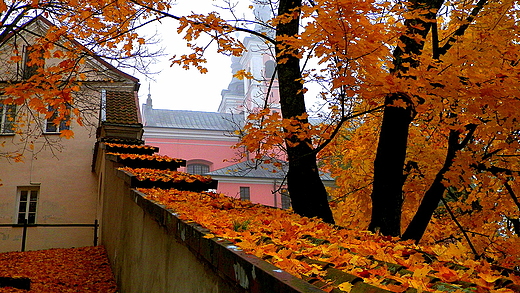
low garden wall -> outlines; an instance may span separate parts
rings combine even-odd
[[[100,234],[101,243],[106,247],[115,277],[121,293],[140,292],[281,292],[285,293],[298,292],[324,292],[318,288],[256,257],[246,254],[227,241],[216,239],[208,239],[203,237],[206,230],[195,223],[187,223],[177,218],[173,212],[144,198],[142,194],[131,187],[132,175],[116,169],[122,165],[112,160],[105,160],[101,165],[100,205],[102,209],[102,216]]]

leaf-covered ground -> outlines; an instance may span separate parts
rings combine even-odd
[[[44,293],[61,292],[89,292],[104,293],[117,292],[117,287],[111,270],[106,252],[103,246],[98,246],[94,247],[88,247],[65,249],[55,249],[35,251],[0,253],[0,277],[27,277],[31,279],[31,291],[6,287],[0,288],[0,292],[39,292]]]

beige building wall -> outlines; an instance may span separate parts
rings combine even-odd
[[[94,224],[96,213],[97,180],[91,171],[92,157],[95,140],[95,129],[80,126],[74,122],[71,127],[75,134],[73,139],[60,138],[58,134],[43,134],[35,143],[35,151],[44,144],[48,144],[39,153],[27,151],[24,155],[23,162],[16,162],[1,158],[0,178],[3,184],[0,188],[0,224],[14,224],[18,222],[19,195],[19,188],[31,188],[39,190],[36,212],[35,224],[68,224],[77,223]],[[55,247],[73,247],[93,245],[94,228],[88,227],[29,227],[27,235],[27,250],[43,249]],[[0,227],[0,251],[7,251],[20,250],[23,227]],[[13,148],[12,141],[16,141],[20,137],[4,135],[0,137],[0,143],[5,142],[2,152]]]
[[[118,91],[133,92],[138,89],[138,80],[116,69],[97,57],[88,59],[80,68],[88,78],[81,83],[81,90],[75,94],[74,106],[82,112],[83,125],[79,125],[73,118],[70,128],[74,133],[74,138],[68,139],[60,137],[59,133],[45,134],[45,117],[32,114],[26,106],[17,106],[17,117],[26,114],[23,122],[18,121],[19,129],[23,129],[23,134],[0,133],[0,209],[0,252],[21,250],[22,244],[22,235],[23,227],[17,226],[20,203],[20,188],[39,191],[36,203],[35,225],[27,228],[26,250],[88,246],[94,244],[94,227],[61,227],[37,226],[44,224],[88,224],[93,225],[97,217],[98,184],[97,177],[92,171],[93,152],[96,140],[96,132],[100,124],[102,104],[106,91]],[[51,24],[43,18],[36,18],[19,33],[25,36],[12,36],[0,50],[0,62],[5,65],[0,67],[0,98],[3,98],[1,88],[11,82],[19,82],[23,60],[17,63],[1,62],[9,59],[15,42],[21,48],[29,44],[34,37],[25,31],[31,30],[41,34]],[[9,155],[23,151],[23,162],[15,162]],[[61,60],[48,58],[45,66],[55,64]]]

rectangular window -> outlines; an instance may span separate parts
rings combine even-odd
[[[240,199],[243,200],[250,200],[250,187],[240,187]]]
[[[24,49],[23,72],[23,78],[25,79],[29,79],[37,73],[38,68],[42,67],[42,63],[46,62],[43,56],[45,50],[41,50],[37,51],[29,46],[25,46]]]
[[[49,112],[54,111],[52,115],[46,120],[45,127],[45,132],[48,133],[60,133],[61,131],[70,129],[70,115],[68,112],[70,111],[70,107],[68,105],[67,107],[65,115],[59,123],[60,124],[56,124],[55,121],[59,116],[60,115],[59,110],[55,110],[51,107],[49,107]]]
[[[283,191],[281,194],[282,209],[289,209],[291,206],[291,200],[288,193],[289,192]]]
[[[29,224],[35,224],[37,206],[39,191],[39,187],[19,187],[18,190],[18,224],[23,224],[25,221]]]
[[[4,104],[0,103],[0,133],[6,134],[10,134],[14,133],[14,127],[16,115],[16,105],[8,104]]]

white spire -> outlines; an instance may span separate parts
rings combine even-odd
[[[145,108],[152,109],[152,103],[151,92],[151,88],[150,90],[151,86],[149,82],[148,94],[145,106],[147,107]]]

